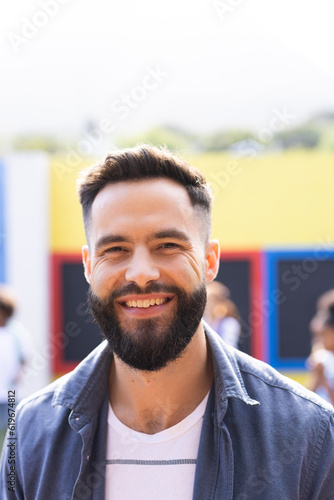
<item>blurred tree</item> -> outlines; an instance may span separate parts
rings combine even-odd
[[[230,129],[218,131],[210,134],[192,133],[182,128],[175,126],[168,125],[155,127],[142,133],[129,136],[120,136],[115,140],[117,148],[130,147],[143,142],[155,145],[165,145],[172,151],[177,152],[228,151],[239,152],[239,149],[245,150],[247,145],[252,144],[258,140],[255,133],[249,130],[239,129]],[[274,135],[270,144],[264,145],[274,149],[309,148],[318,148],[326,150],[334,150],[334,112],[327,111],[318,114],[293,129],[284,130]],[[65,153],[71,148],[76,149],[80,140],[90,141],[94,144],[94,133],[98,127],[90,120],[85,127],[84,137],[73,138],[38,135],[21,135],[9,140],[11,147],[15,150],[40,150],[52,153]],[[108,144],[103,143],[99,148],[108,150]],[[8,141],[6,146],[2,145],[2,149],[9,146]],[[93,139],[89,139],[92,134]]]
[[[47,136],[31,135],[27,135],[25,136],[21,136],[15,137],[12,141],[12,146],[14,150],[20,150],[18,151],[27,150],[40,150],[52,153],[58,152],[63,149],[63,143],[52,137]]]
[[[327,128],[323,133],[319,142],[319,148],[325,150],[334,151],[334,123],[332,126]]]
[[[235,130],[230,130],[217,132],[202,138],[201,142],[204,149],[208,151],[216,151],[225,150],[234,144],[246,140],[250,139],[254,139],[254,135],[250,131],[242,130]]]
[[[275,135],[275,139],[280,143],[283,149],[302,148],[314,148],[318,146],[321,137],[321,133],[316,127],[309,125],[305,125],[297,128],[282,131]]]
[[[147,143],[158,146],[159,145],[166,145],[171,151],[190,150],[196,149],[197,140],[195,135],[193,135],[179,128],[171,126],[161,126],[149,130],[141,134],[130,136],[120,136],[116,141],[117,146],[121,148],[126,147],[132,147],[139,143]]]

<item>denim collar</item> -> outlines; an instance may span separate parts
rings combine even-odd
[[[74,430],[79,430],[90,420],[97,417],[98,411],[108,391],[108,380],[110,365],[112,360],[113,354],[106,339],[101,344],[90,353],[74,370],[63,377],[58,382],[59,384],[53,396],[52,405],[55,406],[59,405],[64,406],[72,410],[71,414],[69,419]]]
[[[207,339],[212,355],[214,372],[215,392],[215,402],[217,410],[218,421],[221,422],[226,412],[227,404],[229,398],[235,398],[239,399],[248,405],[254,406],[261,404],[256,400],[251,398],[248,393],[244,385],[239,366],[235,353],[235,349],[227,345],[209,325],[203,319],[203,324]]]
[[[95,416],[107,392],[108,384],[109,369],[113,354],[105,340],[76,367],[74,371],[66,375],[58,381],[57,388],[54,394],[52,402],[53,406],[60,405],[72,409],[71,420],[72,427],[79,431],[87,422]],[[228,398],[235,398],[239,399],[248,405],[258,405],[259,402],[251,398],[245,388],[234,350],[221,340],[219,336],[203,321],[206,337],[212,354],[215,384],[215,397],[218,421],[222,420],[226,411]]]

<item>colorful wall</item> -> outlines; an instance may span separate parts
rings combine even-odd
[[[308,322],[313,313],[316,296],[334,285],[334,229],[332,223],[334,219],[334,155],[303,151],[254,158],[234,158],[220,154],[206,154],[186,157],[189,161],[203,171],[210,183],[215,195],[212,236],[221,242],[222,260],[219,279],[229,284],[234,302],[240,302],[243,313],[245,350],[300,380],[305,381],[304,365],[310,342]],[[80,250],[85,240],[80,208],[75,192],[77,172],[95,160],[68,156],[47,158],[43,155],[22,155],[3,159],[1,171],[5,180],[7,201],[0,205],[0,223],[7,227],[4,247],[0,249],[0,276],[21,289],[26,305],[22,312],[31,329],[37,332],[37,349],[39,353],[48,346],[53,375],[71,369],[77,362],[75,357],[85,343],[89,344],[91,337],[85,335],[90,319],[86,309]],[[33,323],[33,317],[46,315],[37,328]]]
[[[224,271],[237,262],[245,264],[248,270],[239,279],[249,286],[248,304],[245,310],[245,350],[258,357],[267,361],[295,378],[304,381],[304,364],[310,341],[308,322],[313,312],[317,294],[334,285],[333,253],[334,231],[331,225],[334,213],[333,183],[334,175],[334,155],[300,151],[258,158],[234,158],[219,154],[208,154],[191,157],[190,161],[204,172],[215,194],[212,236],[220,240],[222,251],[222,261],[219,279],[224,280]],[[68,258],[80,261],[79,250],[85,240],[79,207],[74,192],[77,173],[85,164],[71,165],[64,159],[59,158],[52,161],[52,218],[51,249],[55,258],[63,262]],[[280,330],[280,320],[289,328],[289,322],[283,315],[294,313],[279,303],[279,296],[292,292],[294,280],[301,279],[299,290],[295,292],[296,300],[307,300],[308,308],[300,324],[301,334],[296,328],[292,338],[299,338],[291,355],[286,348],[289,342]],[[292,270],[285,269],[284,277],[292,282],[277,284],[279,269],[283,261],[291,261]],[[302,279],[292,274],[297,265],[306,267],[307,278]],[[238,303],[239,288],[232,282],[228,285],[235,289],[234,300]],[[318,268],[314,273],[308,258],[319,263]],[[328,280],[323,280],[322,273],[327,272]],[[323,260],[329,267],[324,271]],[[59,363],[58,367],[62,370],[65,366]],[[282,285],[288,287],[283,293]],[[299,309],[295,314],[304,314]]]

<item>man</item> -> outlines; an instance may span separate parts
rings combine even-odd
[[[216,240],[209,241],[211,196],[202,174],[167,151],[147,146],[110,154],[102,163],[83,173],[79,187],[87,240],[83,256],[86,277],[90,285],[89,305],[107,339],[72,372],[22,403],[16,416],[16,435],[15,492],[8,490],[7,479],[10,450],[3,456],[1,498],[30,500],[107,499],[133,500],[196,499],[274,500],[289,499],[322,500],[334,498],[334,432],[332,407],[314,395],[280,375],[270,367],[228,346],[201,320],[206,303],[206,284],[216,277],[219,259],[219,246]]]

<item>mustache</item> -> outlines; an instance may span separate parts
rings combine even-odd
[[[170,285],[155,283],[150,283],[147,287],[143,288],[139,287],[136,283],[131,283],[127,285],[112,292],[104,301],[110,303],[116,300],[120,297],[128,295],[141,295],[157,293],[171,293],[179,296],[182,294],[182,290],[178,287],[174,285]],[[89,292],[91,296],[95,296],[94,292],[90,288]]]

